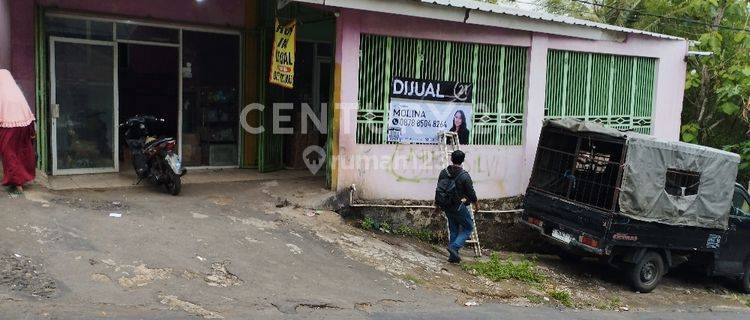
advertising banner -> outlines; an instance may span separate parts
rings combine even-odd
[[[269,77],[269,82],[289,89],[293,89],[294,79],[294,72],[296,40],[296,20],[281,26],[277,18],[275,24],[275,31],[274,42],[272,52],[272,58]]]
[[[437,144],[439,131],[453,131],[458,133],[460,144],[468,144],[470,133],[472,129],[472,121],[473,87],[471,83],[402,78],[397,77],[392,80],[389,109],[388,142]]]

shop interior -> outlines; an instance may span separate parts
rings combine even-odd
[[[241,77],[240,48],[241,40],[239,31],[143,23],[116,19],[82,17],[60,13],[52,13],[44,16],[48,42],[50,77],[50,92],[51,160],[53,175],[117,172],[133,173],[129,151],[116,125],[135,115],[149,115],[166,120],[164,128],[152,128],[159,137],[175,137],[184,166],[191,168],[218,168],[239,166],[240,127],[239,122]]]
[[[292,169],[309,170],[309,164],[321,161],[326,165],[331,165],[326,157],[331,156],[328,131],[333,113],[333,108],[330,103],[332,93],[335,26],[335,16],[330,12],[324,11],[298,4],[290,4],[274,13],[282,25],[295,20],[297,25],[294,67],[294,86],[290,89],[271,84],[266,85],[266,103],[271,106],[275,103],[291,103],[293,109],[279,109],[280,116],[288,116],[292,120],[279,124],[283,128],[291,129],[291,134],[262,137],[260,147],[266,158],[259,158],[261,171],[271,171],[281,169]],[[327,124],[326,128],[318,128],[312,120],[303,115],[303,106],[309,106],[315,116]],[[325,165],[314,174],[330,178],[330,172]],[[317,154],[317,152],[304,152],[311,146],[318,146],[327,154]],[[269,45],[268,56],[270,61],[270,56],[273,33],[270,33],[268,41]],[[271,113],[267,113],[263,116],[269,124],[272,120],[268,117]],[[307,132],[302,131],[303,127],[307,127]]]
[[[309,146],[316,145],[326,149],[327,139],[327,132],[316,127],[312,120],[303,116],[302,112],[303,104],[309,105],[316,117],[321,117],[321,108],[328,107],[330,94],[331,72],[331,54],[332,50],[331,43],[319,42],[298,41],[296,51],[294,89],[289,89],[273,86],[269,88],[271,101],[293,104],[293,109],[289,110],[285,109],[280,111],[281,116],[288,116],[291,121],[286,123],[282,123],[281,127],[292,129],[292,134],[284,135],[282,153],[283,165],[285,169],[306,169],[304,150]],[[302,121],[307,121],[307,132],[303,132]]]
[[[148,115],[165,120],[164,127],[154,129],[159,136],[178,137],[179,101],[179,51],[176,47],[122,43],[118,45],[118,92],[119,104],[118,123],[123,123],[132,117],[140,115]],[[120,171],[128,171],[132,168],[130,152],[121,138],[120,145]]]

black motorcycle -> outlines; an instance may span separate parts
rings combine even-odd
[[[164,185],[169,193],[177,196],[181,190],[181,178],[187,171],[182,167],[178,156],[175,152],[176,140],[169,137],[157,138],[158,128],[163,128],[166,120],[148,116],[136,116],[119,125],[123,130],[126,143],[132,154],[133,165],[138,178],[137,185],[145,178],[158,185]]]

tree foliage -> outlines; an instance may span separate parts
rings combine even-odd
[[[683,141],[727,149],[741,154],[743,161],[741,168],[741,179],[746,182],[750,175],[750,70],[750,37],[749,30],[750,10],[747,0],[541,0],[541,4],[550,12],[616,25],[678,36],[695,41],[690,50],[713,52],[711,56],[689,56],[682,117],[681,137]]]

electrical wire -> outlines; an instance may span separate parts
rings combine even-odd
[[[623,11],[627,11],[642,15],[647,16],[670,20],[677,22],[682,22],[700,25],[710,27],[715,27],[721,29],[744,32],[750,32],[750,29],[741,28],[722,25],[715,25],[697,20],[671,17],[645,12],[638,10],[618,7],[610,5],[601,4],[584,0],[569,0],[580,3]],[[569,13],[586,14],[594,14],[589,11],[583,11],[573,10],[563,4],[557,4],[553,6],[553,10],[558,11],[564,11]],[[518,0],[513,1],[513,2],[532,5],[542,9],[548,9],[547,4],[542,4],[538,2],[529,2]],[[671,25],[680,26],[679,24],[674,23]]]
[[[655,17],[672,20],[690,23],[697,24],[710,27],[714,27],[727,30],[738,31],[750,32],[750,29],[740,28],[718,24],[712,24],[697,20],[671,17],[645,12],[638,10],[625,8],[609,5],[597,3],[585,0],[570,0],[579,3],[585,4],[623,11],[627,11],[636,13],[641,15]]]

